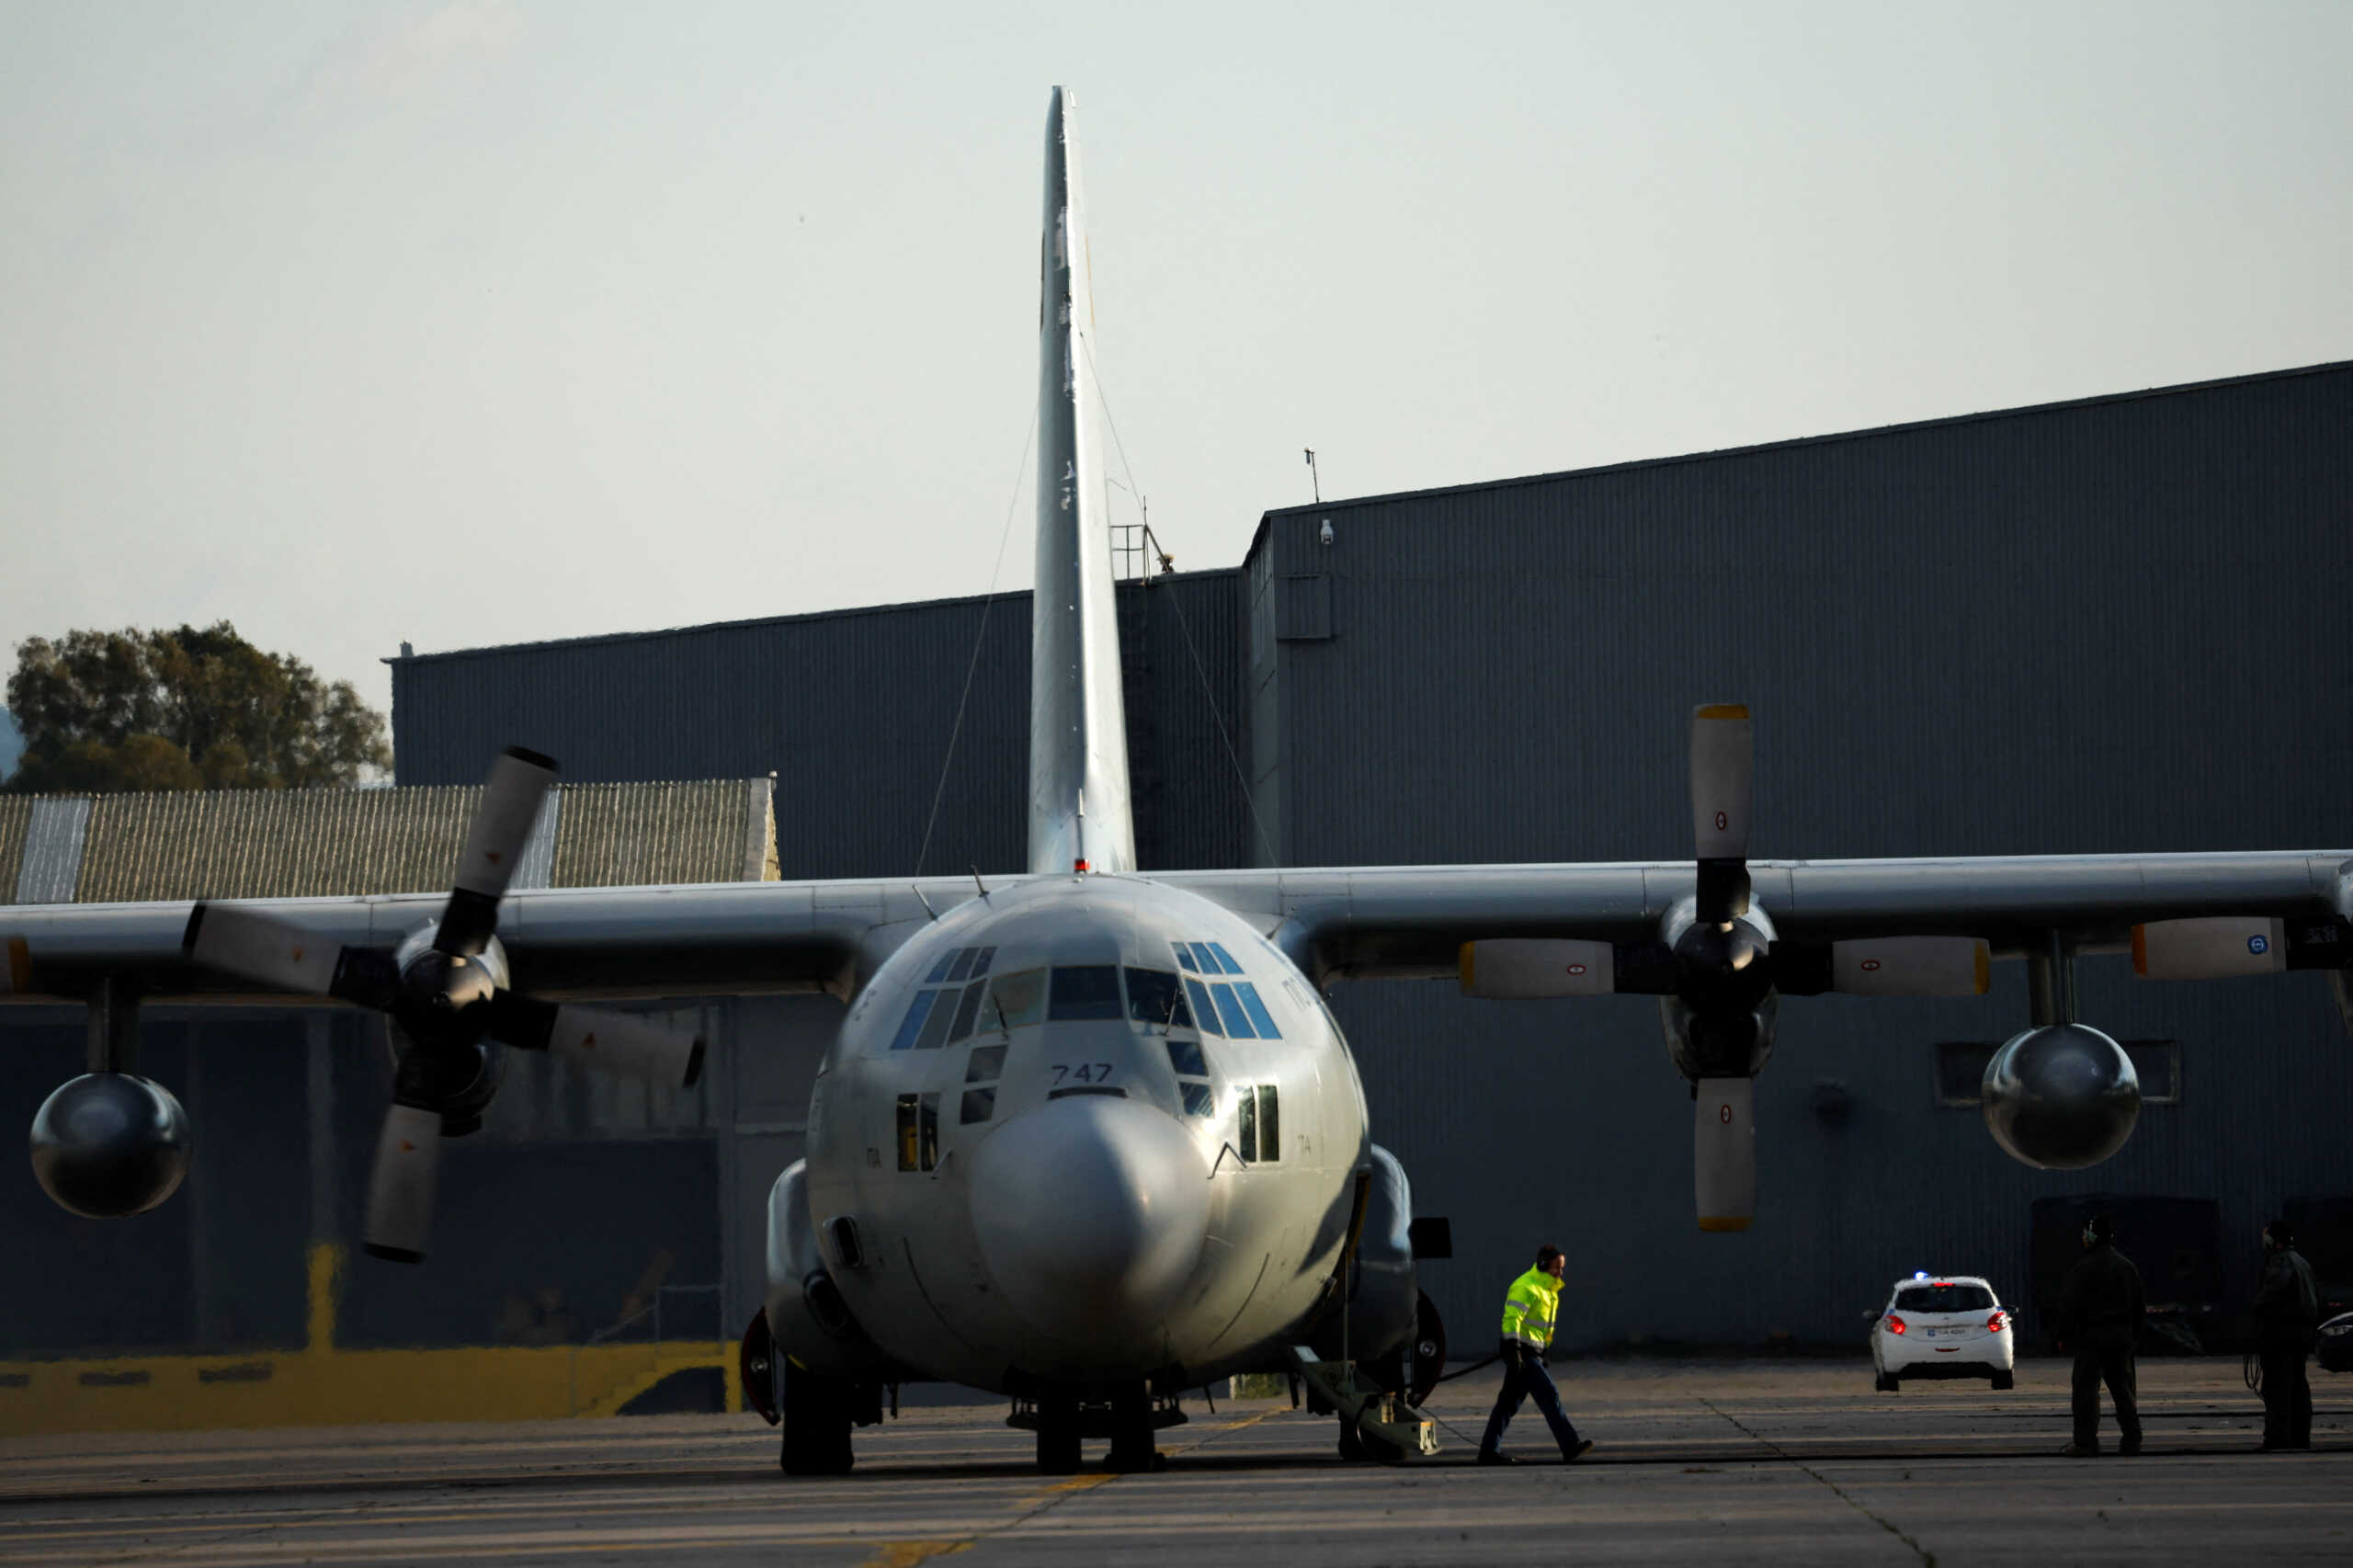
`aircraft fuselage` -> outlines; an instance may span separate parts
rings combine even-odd
[[[1165,1386],[1193,1385],[1279,1358],[1279,1341],[1324,1296],[1347,1232],[1356,1173],[1368,1157],[1365,1099],[1343,1037],[1316,991],[1288,958],[1230,910],[1142,877],[1097,874],[1028,879],[967,903],[915,934],[884,963],[850,1007],[812,1092],[804,1199],[824,1263],[860,1328],[894,1364],[995,1391],[1157,1378]]]

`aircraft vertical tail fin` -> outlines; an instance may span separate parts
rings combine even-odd
[[[1070,94],[1055,88],[1047,124],[1044,229],[1042,236],[1036,565],[1032,636],[1032,684],[1029,870],[1132,871],[1135,860],[1114,585],[1091,347],[1094,322]]]

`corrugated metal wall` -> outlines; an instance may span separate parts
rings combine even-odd
[[[72,835],[60,834],[40,893],[16,902],[117,902],[168,899],[325,896],[437,891],[447,886],[482,790],[479,784],[382,790],[186,791],[40,799],[0,796],[0,872],[23,892],[14,869],[42,849],[40,811],[78,812]],[[529,848],[519,865],[517,886],[602,886],[774,879],[769,779],[557,786],[551,802],[555,841],[535,875]],[[535,843],[551,821],[543,813]]]
[[[393,737],[403,785],[476,780],[501,746],[520,743],[559,758],[570,780],[778,775],[776,813],[779,872],[790,880],[956,870],[1017,871],[1026,866],[1029,598],[1027,593],[404,659],[393,664]],[[1140,854],[1147,866],[1222,866],[1243,863],[1248,842],[1233,809],[1240,798],[1218,725],[1240,746],[1237,572],[1170,574],[1119,592]]]
[[[1643,858],[1688,855],[1687,720],[1693,702],[1744,699],[1756,710],[1756,854],[1820,857],[2353,846],[2353,646],[2343,623],[2353,542],[2353,367],[1518,483],[1271,514],[1253,561],[1273,581],[1323,579],[1330,634],[1278,591],[1272,624],[1284,856],[1289,864]],[[2118,1159],[2077,1176],[2033,1172],[1998,1153],[1974,1111],[1934,1103],[1934,1040],[2003,1039],[2027,1023],[2018,966],[2000,966],[1995,995],[1968,1005],[1790,999],[1759,1096],[1761,1219],[1746,1235],[1699,1236],[1690,1221],[1689,1101],[1665,1058],[1655,1006],[1635,1000],[1518,1006],[1467,1002],[1442,984],[1345,987],[1335,1002],[1361,1059],[1378,1132],[1413,1173],[1420,1206],[1454,1216],[1462,1261],[1431,1269],[1446,1315],[1480,1337],[1519,1255],[1550,1237],[1573,1252],[1571,1340],[1601,1345],[1636,1335],[1714,1340],[1854,1338],[1890,1278],[1916,1268],[1984,1271],[2022,1295],[2029,1204],[2040,1195],[2109,1190],[2218,1198],[2244,1301],[2259,1222],[2293,1193],[2353,1191],[2353,1056],[2321,978],[2135,988],[2115,960],[2084,963],[2084,1017],[2112,1033],[2183,1041],[2184,1103],[2151,1108]],[[1815,1110],[1819,1081],[1853,1095],[1846,1119]]]

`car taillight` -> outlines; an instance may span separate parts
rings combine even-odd
[[[1886,1317],[1886,1324],[1892,1333],[1901,1335],[1907,1332],[1905,1322],[1897,1314],[1891,1312]]]
[[[1990,1332],[2000,1332],[2005,1326],[2005,1314],[1999,1311],[1995,1311],[1989,1316],[1985,1327]]]

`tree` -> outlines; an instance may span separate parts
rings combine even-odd
[[[390,768],[384,717],[366,706],[349,682],[325,683],[300,659],[255,648],[225,619],[209,628],[182,627],[172,631],[70,631],[59,641],[30,637],[17,645],[17,667],[7,682],[8,705],[25,738],[23,763],[4,787],[15,792],[108,792],[160,790],[292,788],[356,784],[367,771]]]

